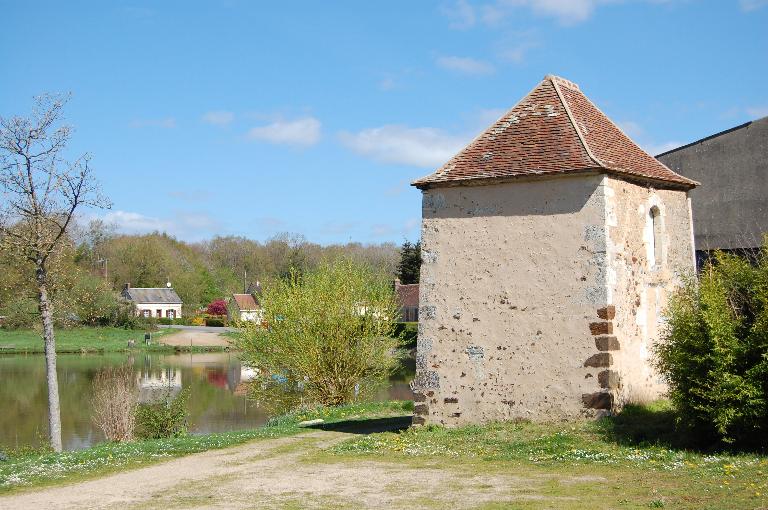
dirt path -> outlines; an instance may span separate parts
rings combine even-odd
[[[181,330],[168,336],[161,337],[158,339],[160,343],[176,346],[220,346],[225,347],[231,345],[228,338],[216,332],[207,331]]]
[[[0,509],[59,508],[66,509],[247,508],[469,508],[493,502],[508,503],[547,499],[554,509],[560,505],[550,497],[546,498],[537,492],[544,484],[553,482],[552,477],[535,475],[524,477],[509,473],[480,475],[457,463],[397,463],[326,455],[323,450],[353,434],[324,431],[314,431],[297,436],[253,442],[233,448],[197,454],[159,464],[90,481],[0,498]],[[594,481],[562,480],[559,483],[588,483]]]

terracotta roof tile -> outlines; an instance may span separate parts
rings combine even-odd
[[[402,307],[419,307],[419,284],[396,284],[395,287],[399,305]]]
[[[435,184],[469,180],[559,174],[594,170],[612,173],[631,178],[670,184],[677,187],[690,188],[697,183],[675,173],[644,151],[628,137],[581,92],[576,84],[559,77],[548,76],[509,111],[433,174],[417,180],[412,185],[422,188]]]
[[[254,298],[251,294],[233,294],[233,297],[238,307],[242,311],[250,311],[257,310],[260,308]]]

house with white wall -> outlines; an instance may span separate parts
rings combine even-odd
[[[263,314],[261,307],[257,302],[252,294],[233,294],[231,298],[227,309],[230,319],[233,319],[243,321],[251,321],[256,322],[262,320]]]
[[[165,288],[133,288],[129,284],[125,284],[121,296],[134,304],[137,315],[145,317],[166,318],[174,319],[182,317],[182,307],[183,303],[181,299],[169,283]]]

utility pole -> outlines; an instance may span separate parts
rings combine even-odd
[[[247,293],[247,268],[244,268],[244,283],[243,292],[244,294]]]

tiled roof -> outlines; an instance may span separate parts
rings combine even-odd
[[[438,183],[449,184],[459,181],[559,174],[589,171],[600,171],[638,180],[648,181],[673,187],[690,188],[698,184],[672,171],[643,150],[628,137],[583,94],[577,85],[565,79],[549,75],[515,106],[437,171],[412,183],[419,188],[426,188]]]
[[[397,283],[395,287],[399,305],[402,307],[419,307],[419,284],[406,284],[404,285]]]
[[[254,298],[251,294],[233,294],[233,297],[238,307],[242,311],[249,311],[258,310],[259,307]]]
[[[123,296],[135,303],[146,304],[150,303],[165,304],[182,304],[182,301],[176,292],[171,288],[135,288],[131,287],[123,290]]]

